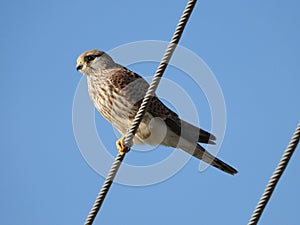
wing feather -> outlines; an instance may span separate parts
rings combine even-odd
[[[148,112],[154,117],[159,117],[164,120],[167,126],[176,134],[190,141],[194,142],[207,143],[214,144],[215,136],[206,131],[195,126],[187,122],[180,119],[177,114],[170,109],[159,100],[157,96],[153,96],[151,100],[148,108]],[[139,75],[135,73],[124,67],[123,67],[111,74],[110,79],[113,85],[118,91],[122,92],[127,101],[131,103],[132,107],[132,110],[129,116],[131,120],[133,119],[140,106],[148,88],[149,84]]]

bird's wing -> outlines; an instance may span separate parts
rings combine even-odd
[[[181,136],[186,139],[193,142],[209,143],[214,144],[215,136],[206,131],[199,128],[191,124],[180,119],[177,114],[170,109],[159,100],[157,96],[153,96],[147,111],[154,117],[160,117],[173,132],[179,136]],[[124,67],[123,67],[111,74],[110,78],[112,83],[116,89],[120,91],[120,92],[132,106],[131,114],[129,115],[130,119],[133,119],[140,106],[148,88],[149,84],[139,75]]]
[[[132,108],[131,109],[129,116],[128,114],[129,119],[133,119],[135,115],[138,110],[141,103],[144,97],[149,86],[149,85],[146,80],[145,80],[139,75],[124,67],[122,67],[118,69],[111,72],[109,77],[110,81],[114,88],[114,91],[118,92],[118,96],[120,96],[120,100],[124,100],[128,103],[128,107]]]
[[[185,121],[180,119],[177,114],[170,109],[166,106],[155,96],[152,99],[150,104],[148,110],[154,117],[159,117],[163,119],[168,127],[176,134],[192,142],[197,142],[214,144],[213,140],[216,140],[215,136],[206,131],[199,128]]]
[[[119,90],[126,89],[130,84],[138,82],[141,85],[145,87],[146,87],[143,91],[145,94],[149,85],[141,76],[134,72],[130,70],[125,67],[120,67],[122,68],[114,69],[110,74],[110,80],[114,86],[116,88]]]

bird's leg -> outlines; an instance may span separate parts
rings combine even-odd
[[[123,155],[128,152],[129,152],[130,148],[125,146],[124,142],[124,138],[126,137],[123,137],[119,139],[116,141],[116,146],[120,154]]]

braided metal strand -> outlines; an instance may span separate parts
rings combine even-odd
[[[85,221],[84,225],[91,225],[93,222],[99,210],[110,187],[119,168],[125,156],[125,154],[122,155],[120,154],[119,153],[115,159],[114,163],[113,163],[108,175],[100,191],[88,216]]]
[[[150,101],[156,90],[162,76],[180,39],[186,24],[197,1],[195,0],[190,0],[188,3],[178,24],[175,32],[171,41],[157,70],[149,87],[141,105],[137,113],[129,131],[125,137],[124,143],[127,149],[130,149],[133,138],[136,132],[144,114],[148,106]],[[102,187],[92,208],[86,220],[84,225],[91,225],[93,222],[107,194],[117,172],[125,156],[125,154],[122,155],[118,154]]]
[[[259,219],[273,192],[277,184],[287,165],[290,159],[296,148],[300,138],[300,123],[299,123],[295,132],[294,133],[292,138],[281,159],[276,169],[270,179],[265,189],[263,194],[258,203],[253,213],[251,218],[248,223],[248,225],[255,225],[258,223]]]
[[[181,17],[176,29],[166,51],[165,52],[163,57],[150,84],[150,85],[138,111],[125,137],[124,142],[125,146],[129,148],[132,146],[132,141],[135,134],[144,115],[149,105],[150,101],[154,95],[163,74],[169,62],[182,35],[184,29],[190,16],[195,5],[198,0],[190,0],[187,4],[182,16]]]

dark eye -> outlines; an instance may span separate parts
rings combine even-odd
[[[85,57],[85,61],[88,62],[92,61],[97,57],[94,55],[89,55]]]

